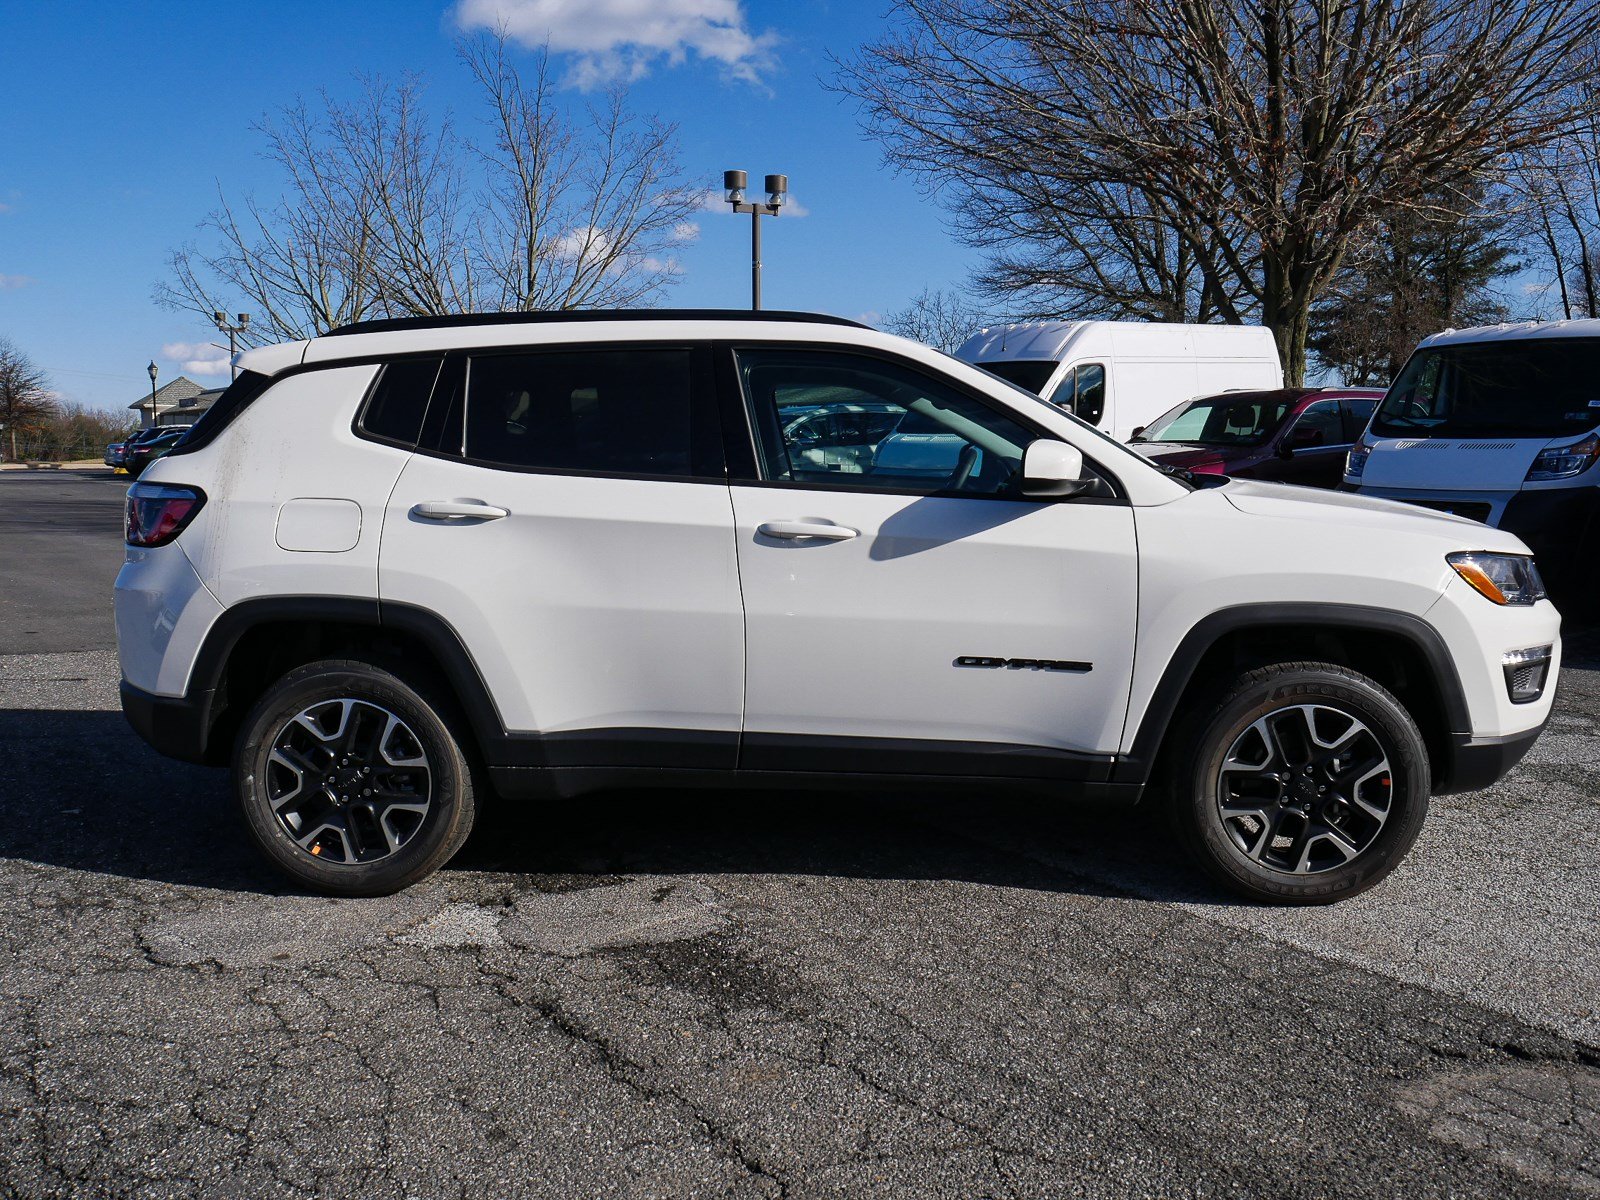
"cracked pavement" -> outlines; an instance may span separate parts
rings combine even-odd
[[[108,607],[84,606],[76,643],[39,645],[35,594],[5,587],[0,608],[0,1195],[33,1197],[1110,1196],[1600,1196],[1600,982],[1596,849],[1600,841],[1600,639],[1578,637],[1551,728],[1528,762],[1492,792],[1439,800],[1413,856],[1386,885],[1331,910],[1268,910],[1235,903],[1205,887],[1140,812],[1053,811],[978,794],[929,802],[881,797],[612,795],[541,811],[500,808],[452,867],[399,897],[343,902],[293,893],[256,860],[233,814],[224,773],[166,761],[139,743],[117,712]],[[91,478],[51,482],[10,474],[0,480],[0,513],[15,512],[20,488],[64,488],[86,516],[55,534],[83,543],[53,587],[108,589],[121,485]]]

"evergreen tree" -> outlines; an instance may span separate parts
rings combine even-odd
[[[1324,368],[1338,372],[1347,384],[1387,385],[1422,338],[1449,327],[1459,328],[1502,321],[1509,315],[1495,285],[1521,268],[1514,251],[1510,216],[1501,200],[1487,198],[1481,190],[1468,196],[1441,196],[1425,207],[1398,212],[1376,221],[1347,257],[1323,299],[1316,305],[1308,345]]]

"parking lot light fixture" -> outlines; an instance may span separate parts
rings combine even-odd
[[[215,326],[219,331],[228,334],[229,341],[230,379],[237,379],[237,367],[232,363],[237,351],[236,336],[248,330],[250,317],[248,313],[238,313],[230,323],[227,313],[221,310],[215,310],[212,315]]]
[[[159,424],[156,399],[156,383],[159,371],[157,364],[152,359],[148,365],[147,370],[151,385],[151,425]]]
[[[743,170],[727,170],[723,178],[725,199],[737,214],[749,213],[752,217],[752,310],[761,309],[761,241],[760,220],[762,216],[777,216],[781,208],[787,201],[788,183],[786,174],[774,174],[765,176],[766,201],[747,201],[748,175]]]

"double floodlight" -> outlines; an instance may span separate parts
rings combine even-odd
[[[748,174],[741,170],[724,171],[725,200],[736,209],[745,204],[748,187]],[[764,180],[766,196],[765,208],[775,211],[787,202],[788,185],[787,176],[783,174],[768,174]]]

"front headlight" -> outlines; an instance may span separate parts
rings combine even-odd
[[[1495,603],[1501,605],[1528,606],[1546,597],[1545,587],[1532,557],[1482,552],[1457,552],[1446,556],[1448,564],[1474,589]]]
[[[1600,433],[1595,433],[1569,445],[1547,448],[1537,455],[1526,476],[1526,481],[1546,481],[1573,477],[1588,469],[1600,456]]]

